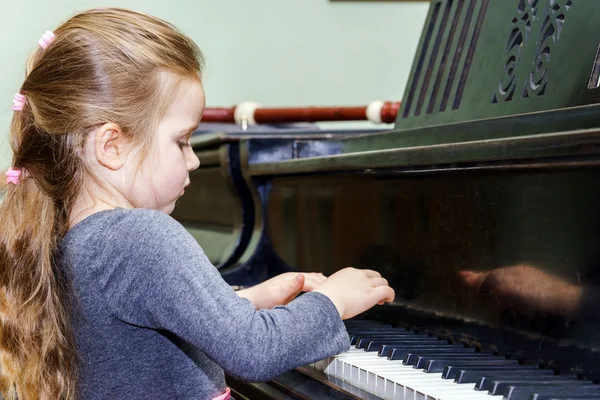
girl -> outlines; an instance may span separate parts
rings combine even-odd
[[[5,398],[33,399],[114,398],[192,399],[229,398],[223,371],[244,380],[266,381],[282,372],[346,350],[350,344],[342,321],[394,298],[394,292],[377,272],[346,268],[326,279],[315,274],[282,275],[238,294],[227,285],[188,232],[168,215],[189,182],[188,173],[200,164],[189,144],[190,135],[201,119],[205,102],[201,78],[203,56],[194,43],[165,21],[123,9],[101,9],[80,13],[40,39],[40,47],[29,60],[26,78],[14,100],[11,139],[14,156],[11,169],[7,173],[7,192],[0,210],[0,322],[1,387]],[[283,305],[302,289],[309,293]]]

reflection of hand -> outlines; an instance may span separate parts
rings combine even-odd
[[[252,287],[238,291],[237,294],[251,301],[257,309],[269,309],[279,305],[284,305],[290,302],[301,292],[312,291],[323,283],[326,278],[323,274],[317,273],[296,273],[291,272],[284,273]]]
[[[557,312],[567,316],[575,313],[581,300],[582,290],[578,287],[530,265],[522,264],[483,272],[465,271],[460,271],[459,274],[462,280],[466,285],[474,288],[480,292],[488,293],[508,300],[517,299],[537,310],[545,312]]]

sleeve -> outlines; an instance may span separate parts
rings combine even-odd
[[[349,338],[342,321],[333,303],[321,293],[311,292],[302,295],[287,305],[268,310],[256,310],[250,301],[239,297],[210,262],[198,244],[182,225],[166,214],[146,211],[129,214],[112,232],[114,247],[98,278],[99,291],[116,317],[128,323],[154,329],[168,330],[203,352],[230,374],[244,380],[253,381],[266,381],[292,368],[307,364],[349,349]]]

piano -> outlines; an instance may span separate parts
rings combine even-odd
[[[353,347],[347,352],[289,371],[268,382],[247,383],[226,377],[236,399],[377,399],[430,400],[487,399],[534,400],[600,399],[600,87],[600,7],[592,0],[432,0],[394,127],[377,131],[298,129],[254,129],[194,135],[192,144],[202,163],[191,175],[192,184],[172,214],[191,231],[230,285],[249,286],[286,271],[320,271],[327,275],[348,265],[380,271],[397,293],[395,303],[376,307],[346,323]]]

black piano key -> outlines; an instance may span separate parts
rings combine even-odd
[[[539,385],[542,389],[535,390],[535,392],[529,396],[536,398],[544,394],[555,396],[583,396],[588,395],[600,396],[600,385],[594,383],[588,380],[577,380],[574,382],[567,382],[551,387]],[[513,385],[518,388],[523,385]],[[535,385],[538,385],[536,381]]]
[[[390,345],[384,344],[378,352],[378,356],[383,357],[389,357],[393,350],[397,348],[400,349],[408,349],[409,347],[401,345]],[[440,343],[422,343],[420,344],[415,342],[413,347],[410,349],[415,350],[422,348],[442,348],[446,346],[446,344]]]
[[[404,328],[399,327],[395,327],[391,325],[371,325],[367,324],[359,325],[353,325],[345,324],[345,327],[347,331],[366,329],[395,329],[404,330]]]
[[[413,365],[413,367],[417,369],[421,369],[425,368],[426,363],[431,360],[438,359],[449,361],[450,364],[453,361],[490,361],[500,359],[492,355],[479,353],[466,353],[462,354],[458,353],[459,354],[439,354],[421,355],[417,354],[416,357],[411,357],[406,355],[403,360],[403,364],[408,365]],[[444,365],[439,372],[443,371]]]
[[[591,394],[600,395],[600,385],[595,385],[590,382],[577,381],[569,383],[569,386],[557,387],[554,385],[543,382],[539,382],[526,386],[520,386],[511,385],[505,388],[504,392],[502,394],[505,400],[528,400],[536,394],[546,394],[555,396],[566,395],[584,395]]]
[[[417,335],[414,333],[400,328],[386,327],[380,328],[367,328],[351,329],[347,329],[349,334],[369,334],[369,333],[373,334],[390,332],[395,333],[400,333],[398,334],[404,333],[408,335]]]
[[[387,332],[383,331],[379,332],[373,332],[357,332],[349,333],[350,339],[352,345],[356,345],[357,341],[362,337],[385,337],[386,333],[388,335],[392,335],[392,336],[396,333],[394,332]],[[413,335],[409,337],[414,337],[417,335]]]
[[[366,329],[362,328],[360,329],[347,329],[348,333],[353,335],[368,334],[394,333],[400,334],[404,334],[408,336],[416,336],[417,334],[410,332],[397,328],[372,328]]]
[[[354,318],[352,319],[348,319],[343,321],[345,325],[389,325],[379,320],[374,319],[370,320],[368,319]]]
[[[403,336],[408,338],[420,336],[429,338],[432,336],[424,335],[419,335],[395,328],[386,328],[384,329],[371,329],[349,330],[348,333],[351,336],[379,336],[377,337],[388,335],[394,335]]]
[[[351,341],[355,344],[358,339],[362,337],[376,337],[397,336],[401,336],[403,332],[387,331],[370,331],[366,332],[362,331],[360,332],[348,332]],[[408,340],[412,339],[413,340],[418,340],[419,336],[415,335],[404,335]],[[426,336],[420,335],[421,340],[438,340],[430,336]]]
[[[492,382],[495,380],[509,380],[530,379],[530,383],[538,380],[551,379],[553,375],[543,375],[536,373],[521,373],[512,371],[508,372],[488,372],[484,371],[479,373],[475,372],[466,377],[461,377],[464,379],[459,383],[476,383],[481,377],[485,377],[488,381]]]
[[[497,371],[502,372],[507,372],[518,371],[524,368],[530,370],[534,370],[533,367],[526,367],[518,365],[505,365],[484,367],[480,366],[465,366],[447,365],[442,372],[442,379],[453,379],[458,383],[475,383],[467,381],[472,378],[472,374],[483,373],[492,373]]]
[[[439,342],[443,344],[447,344],[449,342],[440,341],[436,338],[429,338],[427,337],[423,338],[419,337],[409,338],[397,335],[386,335],[382,336],[372,335],[366,336],[357,336],[356,348],[365,348],[369,341],[381,341],[390,342],[394,341],[404,343],[417,342],[430,343],[434,343]]]
[[[416,335],[415,333],[399,328],[387,327],[382,328],[367,328],[351,329],[347,329],[349,334],[370,334],[368,333],[375,334],[380,333],[391,332],[401,334],[403,333],[407,335]]]
[[[364,350],[368,352],[377,351],[379,357],[388,357],[394,349],[403,350],[411,350],[415,351],[419,349],[428,349],[453,348],[461,349],[465,347],[461,345],[453,345],[424,342],[419,341],[415,342],[395,341],[385,341],[375,340],[368,343]]]
[[[349,319],[344,321],[345,326],[352,325],[361,326],[365,325],[369,325],[376,326],[385,325],[389,326],[390,325],[377,320],[373,320],[355,319]]]
[[[414,365],[419,356],[439,357],[444,356],[465,355],[477,357],[493,357],[492,355],[479,353],[475,353],[473,348],[442,348],[438,349],[417,349],[410,351],[404,351],[400,349],[394,349],[388,358],[391,360],[403,360],[403,364],[408,365]]]
[[[418,339],[417,338],[432,340],[440,340],[436,337],[431,337],[433,336],[410,334],[404,331],[382,330],[384,331],[356,332],[349,332],[349,334],[353,336],[368,337],[395,337],[393,336],[400,337],[409,339],[412,338]]]
[[[403,343],[408,341],[403,339],[399,336],[388,336],[380,337],[366,336],[358,337],[355,347],[358,348],[366,349],[368,345],[372,342],[389,343],[396,343],[398,342]]]
[[[505,359],[499,358],[493,359],[465,360],[447,359],[440,358],[436,359],[430,359],[426,361],[424,366],[422,367],[424,371],[429,373],[438,372],[442,372],[446,366],[463,366],[467,365],[472,366],[478,365],[485,366],[514,365],[518,365],[516,360]],[[414,368],[420,368],[415,365]]]
[[[441,346],[438,343],[429,341],[417,341],[395,340],[382,340],[378,339],[369,342],[365,347],[365,351],[370,352],[376,351],[380,351],[384,345],[391,346],[396,346],[392,348],[410,348],[414,349],[416,345],[417,346],[423,346],[423,348],[438,348]],[[454,348],[462,348],[465,346],[458,344],[450,344],[444,343],[441,345]],[[389,353],[384,356],[390,355]],[[383,354],[377,354],[381,356]]]
[[[507,387],[513,385],[517,386],[522,385],[526,386],[531,385],[546,384],[556,386],[566,384],[570,385],[578,382],[576,376],[543,376],[511,375],[502,376],[496,375],[484,375],[487,389],[490,394],[502,394]]]
[[[500,378],[482,376],[477,382],[475,386],[475,390],[487,390],[490,394],[495,395],[502,394],[507,387],[516,385],[517,386],[553,385],[554,386],[565,384],[565,380],[569,384],[575,384],[577,380],[576,376],[566,375],[560,375],[546,378],[532,377],[524,377],[508,378],[504,379]]]
[[[530,396],[529,400],[600,400],[600,396],[597,394],[571,395],[541,394],[537,393]]]
[[[475,353],[471,354],[467,353],[468,354],[445,354],[423,355],[418,355],[415,357],[406,357],[402,360],[402,364],[404,364],[404,360],[408,360],[405,365],[411,365],[417,369],[424,369],[428,362],[435,360],[446,361],[446,364],[437,372],[442,372],[446,366],[454,361],[490,361],[503,360],[505,359],[492,356],[488,354]],[[412,361],[412,363],[408,362]]]
[[[507,376],[511,374],[517,375],[520,374],[523,376],[553,376],[554,372],[551,370],[547,370],[535,368],[525,368],[521,366],[508,365],[510,366],[482,367],[474,367],[468,368],[457,366],[449,366],[445,368],[442,374],[442,378],[447,379],[454,379],[456,383],[475,383],[481,376]]]
[[[533,377],[501,378],[496,378],[498,377],[484,375],[478,379],[475,386],[475,390],[494,392],[502,392],[507,385],[519,384],[530,385],[536,384],[541,381],[554,381],[557,385],[566,382],[564,381],[575,382],[578,378],[573,375],[556,375],[548,377],[538,378],[540,377]]]
[[[412,341],[409,339],[404,339],[402,336],[394,335],[377,336],[371,335],[366,335],[364,336],[356,336],[355,345],[356,348],[365,348],[369,342],[374,341],[381,341],[388,342],[397,341]]]

